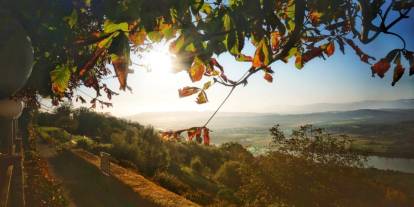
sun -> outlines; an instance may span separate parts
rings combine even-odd
[[[173,58],[170,52],[169,53],[169,48],[168,44],[157,44],[150,50],[144,54],[143,53],[142,59],[147,70],[154,73],[170,73],[172,70],[172,58]]]

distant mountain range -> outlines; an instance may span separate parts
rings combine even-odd
[[[268,107],[267,110],[269,111],[286,114],[286,113],[291,114],[316,113],[315,112],[340,111],[348,111],[362,109],[410,109],[414,108],[414,99],[400,99],[398,100],[371,100],[354,102],[342,103],[320,103],[305,105],[295,105],[293,106],[279,105]]]
[[[293,127],[305,124],[319,124],[319,125],[340,123],[353,122],[359,122],[379,124],[380,123],[394,123],[404,121],[414,120],[414,99],[403,99],[405,100],[385,101],[365,101],[352,103],[336,104],[315,104],[304,106],[296,110],[298,113],[287,114],[265,113],[251,113],[219,112],[209,125],[213,129],[246,128],[268,128],[277,123],[285,127]],[[185,128],[191,126],[202,126],[213,112],[148,112],[126,117],[125,118],[144,124],[150,124],[157,128],[166,129],[176,129]],[[299,111],[305,111],[300,115]]]

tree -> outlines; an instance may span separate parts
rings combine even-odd
[[[315,162],[327,165],[344,166],[363,166],[364,157],[351,150],[350,148],[352,140],[346,135],[334,135],[327,133],[324,129],[315,127],[311,125],[300,126],[298,129],[292,130],[292,134],[288,137],[280,130],[279,125],[275,125],[270,130],[272,138],[271,145],[271,153],[276,152],[295,156],[308,161]]]
[[[229,96],[238,85],[247,85],[249,77],[261,71],[266,81],[273,82],[271,64],[278,61],[287,62],[294,58],[296,68],[301,69],[308,62],[317,57],[322,58],[330,57],[338,46],[342,53],[347,45],[354,51],[360,60],[371,66],[372,74],[382,78],[394,63],[393,86],[405,72],[400,59],[408,59],[410,75],[414,74],[414,53],[406,48],[405,39],[390,29],[407,17],[414,4],[412,0],[396,0],[389,2],[381,0],[240,0],[208,0],[126,0],[114,1],[92,0],[63,0],[59,1],[45,0],[34,1],[30,0],[11,1],[1,0],[0,5],[21,22],[32,41],[35,53],[35,64],[33,73],[27,85],[17,96],[36,102],[38,94],[51,97],[56,106],[65,99],[86,102],[85,98],[73,92],[81,86],[92,88],[96,91],[96,96],[88,100],[94,108],[97,103],[108,106],[112,104],[101,98],[103,90],[109,100],[116,93],[101,81],[115,73],[122,90],[128,89],[127,76],[130,71],[129,65],[138,63],[131,62],[130,52],[140,54],[150,47],[152,43],[168,40],[172,41],[170,51],[176,55],[175,71],[187,71],[191,80],[195,82],[200,81],[204,75],[211,79],[201,88],[189,86],[179,90],[180,98],[197,94],[197,103],[202,104],[208,101],[206,91],[214,82],[232,88]],[[358,45],[372,43],[380,34],[392,35],[401,39],[403,47],[392,50],[383,58],[378,61],[361,50]],[[227,78],[225,70],[213,56],[227,52],[232,54],[236,61],[251,62],[251,67],[246,69],[246,73],[236,81]],[[254,54],[243,54],[242,50],[246,41],[250,41],[256,48]],[[205,128],[208,122],[201,129]]]

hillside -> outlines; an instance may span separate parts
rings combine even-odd
[[[153,129],[134,122],[127,121],[81,109],[74,112],[73,119],[59,119],[59,114],[39,114],[37,121],[37,131],[44,139],[53,141],[58,146],[65,146],[69,144],[95,154],[104,151],[111,154],[117,164],[140,174],[161,186],[194,202],[203,206],[267,206],[271,204],[286,206],[328,206],[333,203],[343,206],[407,206],[414,201],[413,174],[371,169],[355,168],[360,161],[360,157],[348,150],[340,152],[345,153],[332,157],[316,152],[323,160],[327,158],[330,162],[316,163],[311,161],[306,157],[296,157],[276,151],[260,156],[254,156],[240,144],[234,143],[227,143],[220,146],[206,146],[191,142],[173,142],[161,140]],[[95,126],[89,130],[82,131],[87,124]],[[56,127],[60,126],[66,126],[64,130]],[[47,120],[58,120],[46,123]],[[329,139],[331,135],[324,133]]]

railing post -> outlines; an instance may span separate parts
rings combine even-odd
[[[16,154],[15,149],[16,151],[15,141],[17,137],[17,120],[20,116],[23,108],[23,103],[20,101],[16,101],[7,99],[5,100],[0,100],[0,165],[0,207],[4,207],[13,206],[20,207],[24,206],[23,186],[22,159],[22,152],[19,148],[19,154]]]
[[[100,152],[100,166],[102,173],[108,176],[111,174],[110,169],[110,157],[111,155],[107,153],[103,152]]]

